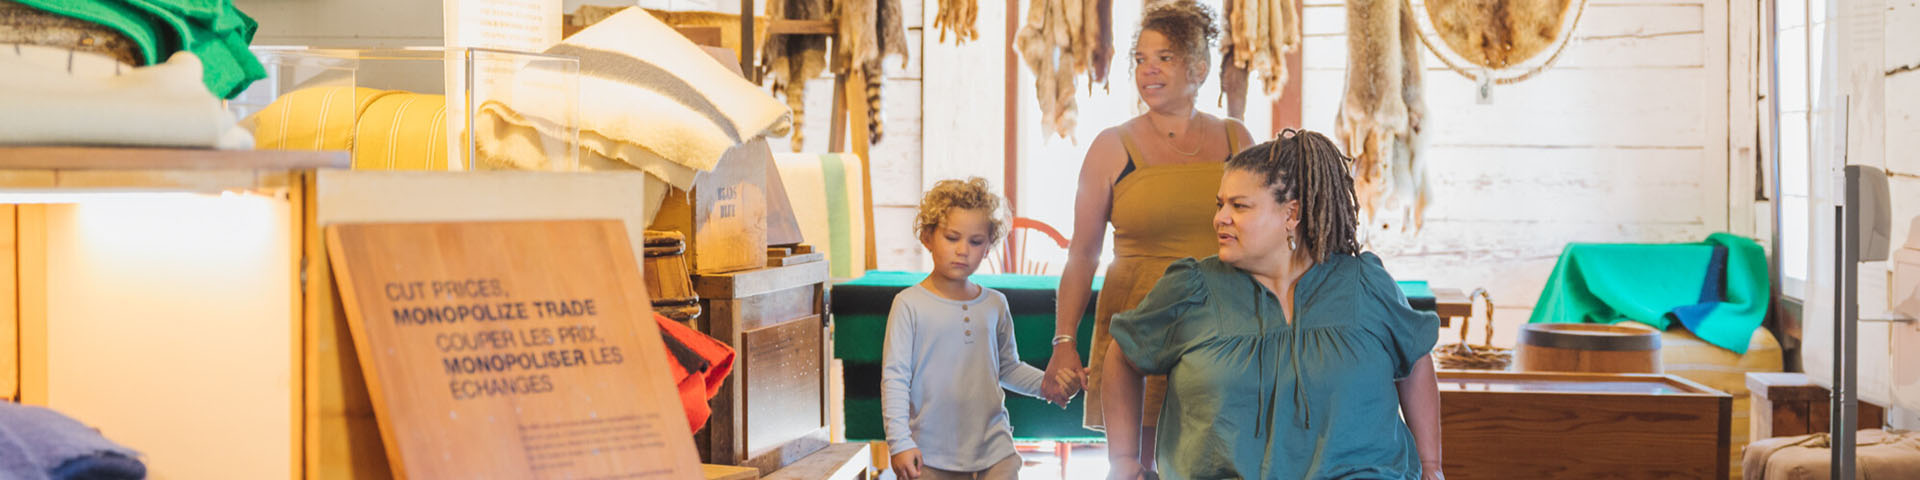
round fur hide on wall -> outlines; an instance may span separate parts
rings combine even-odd
[[[1425,7],[1434,27],[1449,48],[1469,62],[1492,69],[1503,69],[1519,64],[1548,49],[1559,39],[1572,0],[1426,0]]]

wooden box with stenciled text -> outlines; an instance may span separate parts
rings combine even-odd
[[[720,274],[695,274],[694,285],[703,306],[696,328],[736,348],[737,368],[712,401],[713,412],[705,429],[696,434],[696,444],[705,463],[751,466],[769,473],[798,461],[829,445],[828,368],[832,352],[828,341],[827,302],[828,263],[822,261]]]
[[[1444,370],[1438,372],[1441,400],[1444,473],[1451,479],[1583,478],[1727,478],[1732,396],[1674,375],[1516,372]]]
[[[684,236],[693,273],[710,274],[747,270],[764,266],[767,260],[767,167],[771,160],[771,151],[764,139],[755,139],[731,149],[720,159],[713,171],[701,173],[690,190],[673,188],[666,196],[649,229],[677,231]]]

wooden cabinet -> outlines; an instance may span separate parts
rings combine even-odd
[[[0,288],[0,395],[62,411],[139,451],[155,478],[386,478],[392,475],[322,245],[321,228],[345,222],[576,219],[621,219],[626,224],[636,259],[641,254],[644,174],[636,172],[566,173],[522,172],[371,172],[336,170],[349,164],[345,152],[318,152],[0,147],[0,265],[0,278],[15,284]]]
[[[694,283],[704,307],[696,328],[736,348],[736,369],[713,400],[713,413],[706,428],[695,436],[704,462],[755,467],[771,473],[828,446],[828,368],[831,352],[826,321],[828,265],[824,260],[808,263],[694,277]]]

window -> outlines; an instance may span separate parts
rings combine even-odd
[[[1811,6],[1825,6],[1817,0],[1776,0],[1773,7],[1776,17],[1775,48],[1778,116],[1775,121],[1779,166],[1779,191],[1775,194],[1779,216],[1779,241],[1775,248],[1780,254],[1782,294],[1792,298],[1804,300],[1809,276],[1811,231],[1810,195],[1812,154],[1811,136],[1814,99],[1818,91],[1816,66],[1821,65],[1825,22],[1809,22]]]

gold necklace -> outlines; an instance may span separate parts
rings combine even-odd
[[[1173,139],[1176,133],[1168,131],[1166,139],[1162,140],[1170,149],[1187,157],[1195,157],[1204,145],[1196,145],[1192,151],[1183,151],[1173,144]],[[1158,126],[1157,122],[1153,118],[1151,114],[1147,114],[1146,117],[1157,132],[1162,131]],[[1187,131],[1190,132],[1193,125],[1194,119],[1197,115],[1190,114],[1189,120],[1187,124]]]

